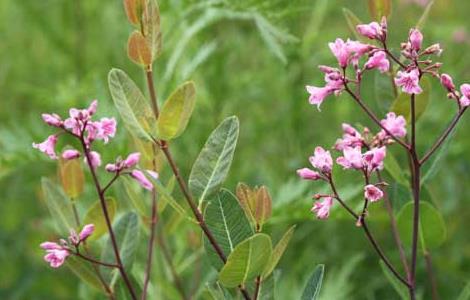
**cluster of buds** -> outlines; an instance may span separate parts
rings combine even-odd
[[[71,230],[68,240],[60,239],[59,243],[46,241],[40,244],[40,247],[46,251],[46,255],[44,256],[44,260],[49,263],[51,267],[56,268],[60,267],[65,261],[68,256],[78,251],[78,247],[84,242],[85,242],[88,237],[94,233],[95,227],[93,224],[86,224],[83,228],[78,235],[74,230]]]
[[[63,120],[58,114],[43,114],[42,117],[45,123],[53,127],[60,129],[58,133],[51,135],[42,143],[33,143],[33,147],[48,155],[52,159],[58,159],[55,149],[59,136],[64,133],[69,134],[80,140],[83,147],[84,155],[84,161],[90,165],[94,170],[102,165],[101,155],[96,151],[91,150],[93,142],[97,140],[102,140],[106,143],[115,136],[117,124],[115,118],[101,118],[98,122],[91,119],[96,112],[98,103],[95,99],[87,109],[80,109],[72,108],[69,112],[69,118]],[[107,164],[105,168],[107,172],[116,173],[117,176],[121,174],[128,174],[138,182],[144,189],[151,190],[154,188],[152,183],[146,176],[143,171],[136,169],[140,159],[140,153],[132,153],[124,160],[119,158],[113,163]],[[66,149],[61,154],[63,159],[68,160],[77,159],[83,155],[79,150],[73,149]],[[147,175],[157,179],[159,174],[150,170],[146,170]]]

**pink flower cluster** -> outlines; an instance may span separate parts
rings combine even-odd
[[[52,242],[47,241],[40,244],[40,247],[46,251],[46,255],[44,256],[44,260],[49,263],[51,267],[56,268],[60,267],[65,261],[67,257],[73,253],[72,247],[78,249],[79,245],[86,240],[89,236],[93,234],[95,228],[94,224],[86,224],[83,228],[79,234],[78,234],[72,229],[67,241],[61,238],[60,243]]]
[[[106,143],[115,136],[117,124],[115,118],[101,118],[98,122],[91,119],[97,110],[98,103],[95,99],[87,109],[79,109],[73,108],[69,110],[69,118],[63,120],[58,114],[43,114],[42,118],[44,122],[53,127],[60,129],[60,132],[49,136],[44,142],[38,144],[33,142],[33,147],[48,155],[52,159],[58,159],[55,149],[59,135],[63,133],[70,134],[79,140],[83,147],[84,155],[84,162],[89,164],[94,170],[102,165],[101,155],[96,151],[91,150],[93,142],[97,140],[102,140]],[[144,189],[151,190],[154,188],[152,183],[141,170],[135,169],[140,159],[140,153],[132,153],[124,160],[118,159],[113,163],[107,164],[105,168],[108,172],[119,174],[128,174],[138,182]],[[79,150],[73,149],[67,149],[61,153],[64,160],[78,159],[82,154]],[[147,169],[147,174],[157,180],[158,174]]]

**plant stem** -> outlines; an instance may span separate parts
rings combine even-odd
[[[429,251],[425,250],[424,253],[424,257],[425,259],[427,272],[429,277],[429,281],[431,282],[432,296],[432,300],[439,300],[439,295],[437,285],[437,281],[433,271],[433,268],[431,254]]]
[[[112,268],[120,268],[119,265],[115,264],[107,263],[99,261],[88,256],[82,255],[81,253],[77,252],[72,252],[72,254],[85,260],[97,265],[99,265]]]
[[[254,293],[253,300],[257,300],[258,298],[259,293],[261,284],[261,276],[257,276],[255,280],[255,289]]]
[[[425,163],[442,144],[450,134],[455,127],[465,111],[467,107],[462,107],[458,112],[444,132],[441,135],[438,139],[423,157],[419,162],[421,165]]]
[[[93,166],[91,157],[90,152],[82,136],[80,139],[82,146],[86,159],[88,166],[92,175],[96,190],[99,196],[101,206],[105,219],[110,238],[118,267],[121,275],[126,285],[133,300],[138,300],[129,278],[123,266],[119,252],[119,249],[116,240],[115,235],[113,230],[107,207],[104,194],[99,182],[95,171]]]
[[[177,180],[179,186],[193,214],[202,230],[217,254],[224,264],[225,264],[227,260],[225,255],[206,224],[203,216],[193,199],[185,182],[174,160],[170,151],[168,142],[164,140],[156,140],[155,142],[163,152],[173,173]],[[159,112],[158,108],[158,104],[155,90],[153,82],[152,70],[151,65],[146,71],[147,85],[148,87],[152,105],[155,114],[157,117]],[[242,286],[238,286],[245,299],[251,299],[247,291]]]

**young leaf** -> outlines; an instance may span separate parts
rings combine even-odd
[[[92,240],[96,240],[108,231],[107,225],[103,213],[100,201],[98,200],[89,208],[84,217],[83,224],[95,224],[95,229],[92,235],[87,239]],[[114,219],[115,214],[117,210],[117,204],[115,199],[111,197],[107,197],[106,202],[109,216],[111,221]]]
[[[143,67],[149,66],[152,62],[152,57],[151,50],[148,45],[147,41],[140,31],[135,30],[130,36],[128,40],[128,46],[127,48],[128,56],[132,61],[138,65],[145,66]]]
[[[151,56],[151,60],[153,61],[160,56],[162,48],[162,39],[160,23],[160,13],[159,8],[156,1],[150,0],[152,1],[145,1],[146,4],[144,8],[142,20],[143,27],[147,43],[150,47]]]
[[[236,146],[239,132],[239,123],[237,118],[233,116],[226,119],[212,132],[195,162],[192,168],[189,178],[189,187],[192,194],[200,204],[208,197],[217,191],[225,179],[228,173]]]
[[[123,120],[124,124],[129,132],[136,137],[149,141],[153,141],[148,132],[152,132],[156,124],[156,121],[152,112],[145,98],[136,85],[128,76],[124,71],[117,69],[113,69],[109,72],[108,79],[109,89],[115,105]]]
[[[279,241],[274,248],[273,251],[271,260],[263,274],[263,278],[267,278],[273,271],[279,262],[289,242],[293,235],[296,225],[292,226],[287,230]]]
[[[302,295],[301,300],[313,300],[317,299],[320,292],[321,287],[324,274],[324,265],[321,264],[316,266],[305,287]]]
[[[428,78],[422,78],[420,83],[423,90],[422,93],[415,96],[415,105],[416,119],[417,121],[425,111],[428,105],[430,98],[431,84]],[[406,93],[401,93],[395,100],[392,104],[390,110],[394,112],[398,115],[403,115],[409,124],[411,117],[410,104],[411,100],[410,99],[410,95]]]
[[[234,250],[228,257],[226,263],[219,274],[219,281],[225,286],[230,288],[235,287],[248,281],[259,275],[261,275],[269,262],[272,254],[272,246],[270,236],[260,233],[254,235],[242,242],[234,248]]]
[[[67,258],[66,262],[66,266],[77,276],[83,281],[89,285],[99,290],[104,291],[103,285],[100,280],[95,271],[90,263],[71,255]]]
[[[446,240],[446,227],[443,218],[437,209],[436,209],[428,202],[420,201],[420,214],[419,225],[420,237],[419,241],[422,248],[431,249],[438,247]],[[413,219],[414,203],[411,201],[403,206],[399,213],[397,215],[397,223],[400,235],[404,244],[409,246],[411,243],[413,228]]]
[[[363,23],[352,11],[346,8],[343,8],[343,14],[347,22],[347,24],[351,32],[355,37],[358,40],[362,42],[367,42],[367,39],[358,33],[356,29],[356,26]]]
[[[390,16],[391,12],[392,1],[390,0],[368,0],[369,14],[370,12],[371,17],[377,21],[380,21],[383,16],[384,18],[384,16],[388,18]]]
[[[83,192],[84,184],[84,175],[83,170],[81,166],[81,160],[77,159],[66,160],[60,157],[58,167],[58,171],[63,190],[68,197],[74,200]]]
[[[238,244],[253,235],[253,230],[245,214],[234,195],[227,190],[223,189],[211,199],[205,211],[205,220],[208,227],[212,233],[215,239],[222,249],[225,255],[228,256]],[[223,264],[219,257],[206,237],[204,240],[204,246],[208,255],[208,259],[217,270],[221,269]]]
[[[385,276],[390,283],[393,287],[400,297],[401,299],[405,300],[409,299],[408,294],[408,293],[405,287],[391,272],[382,260],[379,261],[382,270]]]
[[[120,217],[113,226],[113,230],[115,235],[118,248],[124,268],[130,272],[132,265],[134,261],[139,239],[139,223],[137,214],[133,212],[128,212]],[[102,261],[111,263],[116,261],[115,253],[114,253],[111,239],[109,236],[102,251],[101,258]],[[114,285],[119,276],[118,270],[106,267],[102,267],[101,270],[103,276],[112,287]]]
[[[139,12],[142,11],[142,0],[124,0],[124,6],[126,14],[130,23],[134,25],[139,25],[140,21],[140,16]]]
[[[57,184],[53,183],[50,179],[42,178],[42,188],[46,203],[48,207],[50,213],[56,225],[56,229],[57,233],[65,236],[69,234],[70,229],[75,228],[74,218],[74,214],[72,208],[69,198],[65,195],[63,191]]]
[[[159,117],[157,121],[157,125],[158,135],[161,139],[166,140],[174,139],[175,138],[182,134],[186,127],[193,111],[195,104],[195,87],[193,82],[186,82],[179,87],[173,92],[165,103],[162,109]]]

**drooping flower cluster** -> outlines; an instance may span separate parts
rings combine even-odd
[[[74,253],[78,248],[89,236],[93,234],[95,228],[94,224],[86,224],[78,235],[74,230],[71,230],[68,241],[61,239],[59,243],[46,241],[40,244],[40,247],[46,251],[46,255],[44,256],[44,260],[49,263],[51,267],[56,268],[60,267],[65,261],[68,256]]]
[[[115,118],[101,118],[98,122],[91,119],[97,110],[98,103],[95,99],[87,109],[79,109],[73,108],[69,110],[69,118],[63,120],[58,114],[43,114],[42,118],[44,122],[53,127],[60,129],[61,131],[48,137],[44,142],[38,144],[33,142],[33,147],[48,155],[52,159],[58,159],[55,148],[60,134],[67,133],[80,140],[83,153],[76,149],[67,149],[63,151],[61,155],[63,159],[67,160],[76,159],[84,155],[84,162],[90,165],[94,170],[102,165],[102,162],[100,153],[92,150],[92,145],[94,141],[101,140],[107,143],[115,136],[117,124]],[[132,153],[124,160],[118,159],[113,163],[107,164],[105,168],[108,172],[119,174],[128,174],[138,182],[144,189],[151,190],[154,188],[151,182],[141,170],[135,169],[140,159],[140,153]],[[156,179],[158,178],[158,173],[148,170],[147,174]]]

